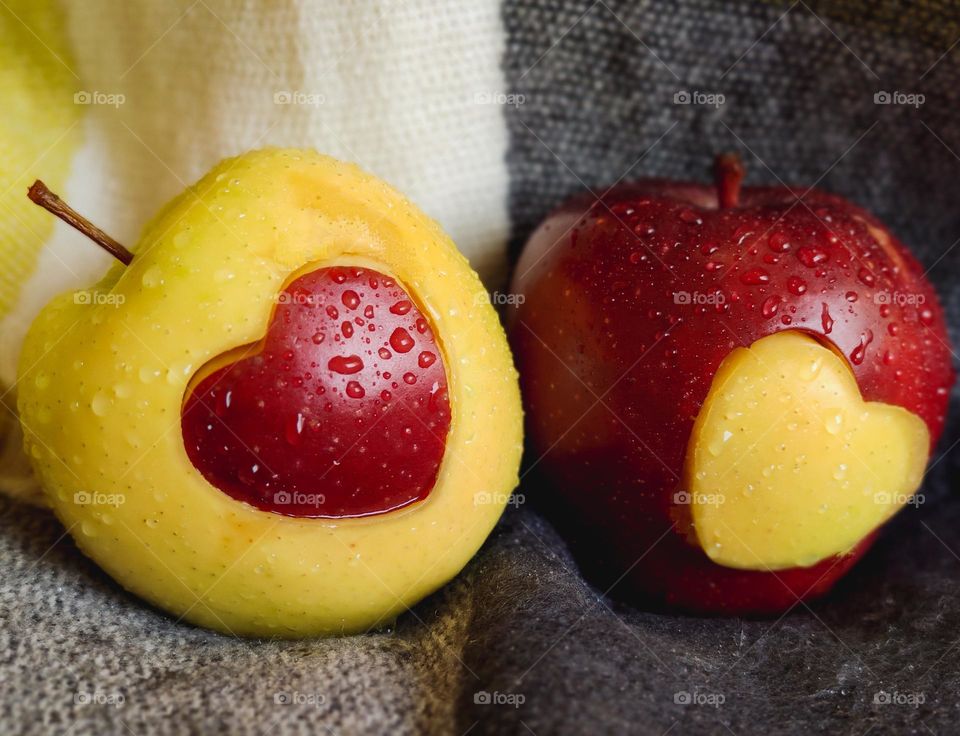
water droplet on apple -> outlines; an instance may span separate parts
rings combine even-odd
[[[834,323],[834,321],[829,312],[828,303],[822,303],[821,322],[822,328],[825,334],[829,334],[832,330]]]
[[[785,252],[790,249],[790,244],[785,233],[776,230],[769,235],[767,242],[768,247],[773,251],[779,253]]]
[[[162,271],[158,266],[154,265],[148,268],[143,274],[141,278],[142,285],[147,288],[153,288],[163,284],[164,283]]]
[[[417,380],[416,376],[412,372],[408,372],[403,375],[403,381],[408,384],[411,385],[415,384]]]
[[[91,408],[94,414],[101,417],[107,414],[111,402],[107,395],[101,391],[98,391],[91,400]]]
[[[166,381],[171,385],[176,385],[187,376],[191,373],[191,364],[174,364],[166,371]]]
[[[797,250],[797,256],[803,265],[811,268],[826,262],[830,258],[827,252],[817,247],[803,246]]]
[[[405,328],[400,327],[395,329],[391,335],[389,342],[395,351],[399,353],[407,353],[414,347],[414,341]]]
[[[828,433],[832,435],[836,435],[841,431],[843,424],[843,415],[839,412],[835,412],[826,418],[825,428]]]
[[[778,311],[781,301],[781,297],[777,295],[771,295],[761,304],[761,313],[764,317],[769,318],[773,317]]]
[[[770,279],[768,272],[761,268],[757,267],[758,268],[752,268],[742,273],[740,277],[741,282],[748,285],[761,285],[769,283]]]
[[[685,208],[679,212],[679,219],[685,223],[695,225],[701,225],[702,221],[701,217],[696,212],[689,208]]]
[[[353,336],[354,332],[354,328],[352,323],[348,321],[344,321],[341,326],[341,331],[344,337],[349,338]]]
[[[341,297],[342,304],[350,310],[356,309],[361,304],[359,295],[353,289],[349,289],[344,291]]]
[[[365,389],[356,381],[349,381],[346,387],[346,393],[350,398],[359,399],[365,397]]]
[[[389,310],[392,313],[396,315],[403,315],[408,313],[412,308],[412,303],[408,300],[401,300],[392,305]]]
[[[436,355],[429,351],[424,351],[419,354],[418,360],[418,365],[422,368],[427,368],[431,365],[436,361]]]
[[[328,368],[332,371],[340,374],[347,375],[353,374],[358,372],[364,368],[364,364],[361,358],[355,354],[348,356],[336,356],[330,359],[328,363]]]
[[[866,351],[874,336],[872,331],[867,329],[861,336],[858,344],[851,353],[850,356],[851,362],[855,365],[859,365],[863,363]]]
[[[292,445],[296,445],[300,443],[302,433],[305,421],[305,418],[302,413],[298,412],[294,415],[290,415],[285,424],[285,438],[288,443]]]
[[[788,279],[787,286],[789,291],[793,294],[799,296],[804,294],[807,290],[807,285],[803,278],[793,276]]]

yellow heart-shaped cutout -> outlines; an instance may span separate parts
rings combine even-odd
[[[806,334],[786,331],[760,339],[748,348],[737,348],[722,362],[694,426],[687,452],[683,492],[676,495],[679,503],[689,503],[696,537],[709,557],[718,564],[739,569],[774,570],[808,566],[848,551],[909,501],[922,480],[929,450],[929,431],[924,421],[902,407],[864,401],[849,366],[841,357]]]

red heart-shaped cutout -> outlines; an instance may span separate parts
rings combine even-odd
[[[451,420],[444,361],[429,323],[408,293],[393,279],[367,267],[325,267],[295,278],[278,296],[278,303],[264,339],[207,363],[217,367],[207,374],[202,368],[188,390],[182,413],[182,433],[189,459],[211,484],[234,498],[275,513],[300,517],[357,517],[388,512],[426,498],[436,482]]]

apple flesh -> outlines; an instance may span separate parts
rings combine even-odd
[[[616,186],[599,201],[578,196],[551,214],[531,236],[517,265],[512,290],[523,297],[509,315],[511,340],[521,375],[533,465],[551,486],[560,518],[590,570],[624,594],[696,613],[773,613],[827,591],[868,548],[878,527],[915,491],[929,452],[941,433],[953,374],[942,312],[920,265],[874,216],[838,197],[812,189],[801,197],[781,187],[741,188],[737,162],[722,158],[716,186],[651,180]],[[805,376],[816,362],[829,367],[823,391],[809,390]],[[883,454],[906,446],[911,450],[881,462]],[[744,368],[743,353],[764,359]],[[841,415],[840,438],[829,421]],[[738,389],[724,375],[744,382]]]
[[[209,482],[235,498],[267,511],[294,516],[338,518],[365,516],[392,511],[426,498],[437,478],[451,419],[443,361],[428,321],[406,291],[391,278],[370,268],[319,268],[299,276],[282,291],[265,339],[215,359],[209,369],[200,371],[183,405],[182,430],[188,456]]]

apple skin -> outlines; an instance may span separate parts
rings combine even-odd
[[[872,533],[846,555],[825,559],[810,567],[776,571],[732,569],[713,563],[699,546],[673,499],[681,478],[691,431],[721,361],[735,348],[783,330],[802,330],[846,357],[864,399],[903,407],[925,420],[933,446],[941,434],[953,373],[942,311],[920,264],[871,214],[837,196],[810,189],[799,198],[787,188],[744,188],[735,207],[720,207],[725,188],[657,179],[614,186],[599,202],[587,195],[573,198],[549,215],[530,237],[519,259],[511,289],[518,297],[508,316],[510,339],[521,375],[531,466],[550,487],[551,503],[585,567],[606,585],[616,584],[615,593],[673,609],[712,614],[772,614],[825,593],[864,554],[877,534]]]
[[[445,364],[428,321],[401,285],[371,268],[318,268],[298,276],[284,289],[264,340],[238,350],[241,356],[223,366],[224,357],[188,391],[181,422],[187,455],[208,481],[231,496],[262,509],[291,516],[335,518],[359,517],[391,512],[426,498],[436,482],[451,421]]]
[[[389,185],[357,167],[308,150],[264,149],[226,160],[163,208],[145,228],[129,267],[117,263],[93,289],[110,298],[94,302],[69,292],[56,297],[38,314],[25,339],[20,360],[18,406],[27,451],[48,503],[82,550],[122,586],[177,618],[235,636],[297,638],[361,632],[386,625],[456,575],[475,554],[498,520],[516,483],[522,447],[522,421],[518,380],[501,323],[477,275],[440,226]],[[181,429],[182,409],[195,375],[217,357],[265,338],[282,294],[298,275],[324,268],[368,269],[391,277],[426,316],[443,354],[451,418],[437,478],[426,499],[395,511],[356,518],[313,518],[269,512],[214,487],[188,456]]]

